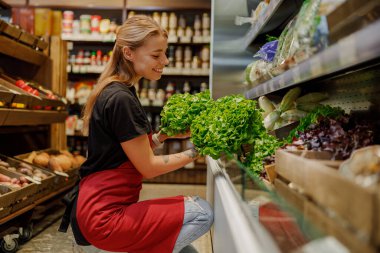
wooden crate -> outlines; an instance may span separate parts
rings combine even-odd
[[[72,184],[72,183],[77,181],[79,177],[79,168],[74,168],[64,172],[69,176],[65,176],[56,173],[49,168],[45,167],[42,167],[34,164],[32,165],[42,169],[47,170],[52,173],[56,174],[55,178],[54,176],[53,190],[58,190],[62,188]],[[30,153],[24,153],[26,154],[21,154],[14,157],[21,160],[23,160],[29,157]],[[48,152],[46,153],[53,152],[59,152],[56,150],[50,149],[46,149],[44,150],[36,151],[37,153],[38,154],[42,152]]]
[[[0,201],[0,219],[10,214],[12,210],[12,204],[15,202],[16,196],[19,193],[16,193],[16,191],[4,185],[1,185],[0,183],[0,194],[1,192]]]
[[[41,180],[41,184],[37,184],[37,190],[35,196],[35,200],[37,200],[42,197],[53,191],[55,179],[56,175],[55,174],[51,172],[22,160],[15,158],[8,157],[0,154],[0,159],[10,164],[10,166],[18,168],[20,163],[25,163],[36,169],[42,170],[40,171],[48,177],[46,178]]]
[[[15,195],[14,202],[12,205],[11,213],[15,212],[31,204],[32,204],[35,199],[35,195],[37,191],[38,186],[34,183],[29,183],[29,185],[16,190],[15,191]],[[19,173],[10,171],[6,169],[0,168],[0,173],[10,177],[13,178],[19,178],[24,175]]]
[[[309,152],[292,152],[281,150],[276,150],[276,171],[278,175],[275,185],[278,192],[286,199],[304,212],[305,216],[311,216],[314,222],[323,224],[327,221],[322,221],[317,217],[322,217],[331,222],[328,227],[320,226],[328,232],[335,231],[334,235],[344,243],[351,242],[348,246],[355,252],[359,245],[367,245],[367,252],[373,252],[370,245],[375,245],[379,246],[378,236],[379,224],[379,188],[364,188],[352,181],[342,176],[336,168],[339,163],[323,160],[329,157],[329,153]],[[289,181],[297,186],[302,191],[294,193],[288,186]],[[316,209],[324,215],[313,215],[318,213]],[[341,233],[344,230],[349,234]],[[315,216],[320,220],[314,220]],[[354,238],[355,242],[351,240]]]

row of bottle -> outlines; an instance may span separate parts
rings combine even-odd
[[[209,69],[210,51],[209,46],[203,46],[199,52],[197,53],[194,52],[192,47],[188,46],[182,47],[184,46],[177,46],[169,45],[167,54],[169,62],[168,68],[187,69],[198,69],[196,68]]]
[[[197,54],[192,47],[188,46],[176,46],[170,45],[167,52],[169,63],[167,67],[169,68],[182,69],[209,69],[210,51],[209,46],[203,46]],[[71,71],[67,72],[84,72],[82,71],[75,71],[75,66],[105,66],[109,60],[111,55],[113,51],[103,52],[101,50],[93,51],[80,49],[77,54],[73,53],[69,56],[68,60],[68,64]]]
[[[137,93],[139,97],[140,101],[143,106],[147,106],[151,105],[154,106],[163,106],[166,101],[174,94],[179,93],[190,93],[194,94],[208,89],[208,85],[205,81],[201,83],[199,89],[192,86],[189,81],[185,81],[182,85],[180,84],[177,85],[174,81],[170,81],[165,85],[165,89],[159,88],[157,86],[157,81],[152,81],[148,82],[144,78],[143,84],[138,87]]]
[[[94,51],[86,50],[80,49],[77,54],[70,54],[70,55],[68,59],[68,64],[71,65],[86,65],[101,66],[105,66],[108,62],[112,54],[112,50],[105,53],[100,50]]]
[[[62,27],[62,33],[65,34],[99,34],[99,33],[103,34],[116,33],[118,26],[115,20],[111,20],[107,18],[103,18],[99,15],[92,15],[84,14],[80,15],[80,20],[74,20],[74,12],[68,10],[63,12]]]
[[[194,17],[194,22],[190,25],[184,14],[180,14],[178,18],[176,13],[172,12],[169,14],[166,12],[154,12],[151,17],[166,30],[168,31],[169,39],[173,37],[185,38],[210,37],[210,18],[208,13],[203,13],[202,15],[196,14]],[[131,17],[137,14],[133,11],[128,13],[128,17]]]

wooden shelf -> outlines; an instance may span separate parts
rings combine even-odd
[[[9,56],[20,60],[26,62],[36,65],[40,66],[49,58],[46,55],[29,47],[7,37],[0,35],[0,53],[4,54]]]
[[[8,109],[0,108],[0,114],[7,114],[7,115],[2,125],[5,126],[28,125],[39,125],[57,123],[64,122],[68,114],[66,111],[46,111],[34,110],[12,109]]]

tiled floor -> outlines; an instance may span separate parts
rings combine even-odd
[[[19,253],[72,253],[72,236],[70,232],[66,233],[62,233],[57,231],[60,222],[59,217],[63,214],[63,210],[61,207],[54,211],[54,215],[50,215],[44,219],[42,222],[35,226],[34,231],[35,236],[28,242],[20,246]],[[201,185],[186,185],[164,184],[144,184],[143,189],[140,196],[141,200],[162,197],[180,195],[197,195],[203,198],[205,198],[206,187]],[[198,253],[212,253],[211,240],[210,234],[209,232],[192,244]],[[187,253],[195,253],[194,250],[188,250]]]

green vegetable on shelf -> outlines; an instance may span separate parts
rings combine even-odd
[[[267,115],[264,119],[263,124],[264,122],[264,127],[268,130],[272,130],[276,122],[280,117],[280,112],[276,110],[277,111],[273,111]]]
[[[270,113],[274,110],[275,110],[275,106],[273,104],[267,97],[263,96],[262,96],[258,99],[259,107],[264,111],[263,116],[263,117],[267,116]]]
[[[312,92],[298,98],[296,101],[297,104],[308,103],[316,103],[324,100],[328,98],[328,94],[326,93],[316,92]]]
[[[233,95],[220,98],[211,104],[208,109],[201,112],[199,116],[194,119],[191,125],[191,140],[201,155],[208,155],[217,160],[223,154],[229,156],[241,153],[241,146],[244,144],[253,144],[255,139],[262,135],[265,129],[262,123],[261,111],[256,109],[256,101],[246,99],[240,95]]]
[[[318,103],[304,103],[298,104],[297,102],[296,107],[296,109],[307,112],[310,112],[316,108],[317,107],[322,105]]]
[[[322,105],[317,107],[307,115],[305,117],[300,120],[300,124],[296,128],[291,131],[287,139],[287,142],[290,143],[292,142],[293,138],[298,136],[298,132],[302,132],[306,131],[309,126],[317,122],[320,117],[328,117],[334,119],[344,115],[344,111],[339,107],[332,107],[328,105]]]
[[[297,121],[306,116],[307,114],[306,112],[296,109],[291,109],[282,113],[280,116],[283,120],[288,121]]]
[[[299,96],[301,92],[301,88],[300,90],[299,86],[288,91],[283,98],[279,107],[280,112],[284,112],[294,107],[294,103]]]

